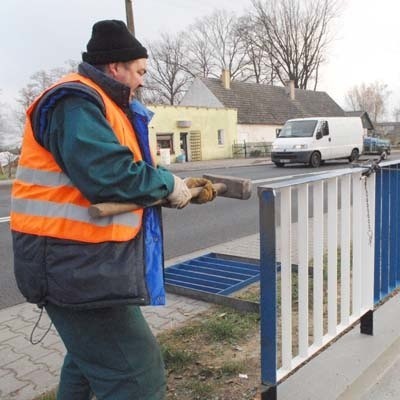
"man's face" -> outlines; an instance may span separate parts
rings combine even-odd
[[[131,96],[134,96],[134,93],[137,88],[143,86],[144,82],[144,76],[147,71],[147,58],[143,58],[128,62],[121,62],[110,64],[110,71],[113,78],[131,88]]]

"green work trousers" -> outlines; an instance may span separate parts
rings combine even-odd
[[[163,361],[158,344],[143,316],[139,307],[131,305],[80,311],[59,307],[48,303],[46,310],[64,343],[67,351],[61,373],[60,383],[56,400],[89,400],[93,394],[100,400],[161,400],[165,398],[166,385]]]

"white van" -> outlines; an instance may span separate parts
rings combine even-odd
[[[283,167],[286,163],[306,163],[313,167],[319,167],[322,161],[333,159],[347,159],[351,162],[357,159],[363,150],[363,130],[361,118],[357,117],[317,117],[313,118],[292,119],[287,121],[272,144],[271,160],[279,167]]]

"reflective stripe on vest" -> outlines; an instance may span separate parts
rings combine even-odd
[[[88,223],[104,227],[116,224],[131,227],[137,227],[140,222],[140,218],[133,213],[128,213],[117,215],[112,217],[92,218],[88,213],[87,207],[78,206],[67,203],[59,203],[44,201],[32,200],[13,198],[12,201],[12,208],[15,213],[52,218],[65,218],[72,220]]]
[[[32,112],[44,94],[41,94],[27,111],[27,119],[21,155],[12,191],[11,218],[11,229],[17,231],[30,234],[94,243],[109,241],[125,241],[133,239],[141,229],[142,223],[143,209],[111,217],[91,218],[88,212],[89,202],[58,165],[51,154],[37,142],[34,136],[30,119]],[[79,82],[96,90],[104,102],[107,119],[119,143],[132,151],[132,160],[138,161],[142,160],[140,148],[133,127],[125,114],[104,92],[99,86],[89,79],[77,74],[71,74],[61,80],[58,84],[65,82]]]
[[[59,186],[67,186],[74,187],[72,181],[62,172],[52,172],[40,170],[19,166],[16,173],[16,179],[28,183],[35,184],[43,186],[48,186],[52,187]]]

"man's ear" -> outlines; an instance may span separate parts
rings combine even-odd
[[[116,63],[112,63],[108,64],[108,70],[111,76],[114,78],[117,76],[118,72],[118,63],[114,62]]]

